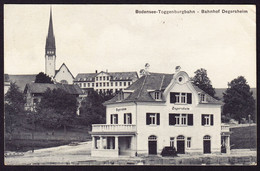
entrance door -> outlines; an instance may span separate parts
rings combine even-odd
[[[148,138],[148,154],[157,154],[157,137],[153,135],[149,137]]]
[[[204,138],[203,143],[203,151],[206,155],[206,153],[211,153],[211,143],[210,136],[206,135],[207,136],[204,136],[203,140]]]
[[[180,154],[184,154],[185,152],[185,141],[181,140],[177,140],[177,153]]]
[[[185,137],[183,135],[179,135],[178,137],[177,135],[177,153],[180,154],[184,154],[185,152]]]

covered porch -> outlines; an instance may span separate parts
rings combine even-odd
[[[129,156],[135,156],[136,150],[136,136],[135,125],[105,125],[101,124],[99,125],[93,125],[92,128],[92,132],[90,132],[90,133],[92,137],[92,141],[91,156],[99,156],[103,157],[110,156],[108,157]]]

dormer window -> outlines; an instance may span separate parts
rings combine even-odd
[[[206,95],[202,93],[198,95],[200,96],[200,102],[206,102]]]
[[[154,92],[154,99],[156,100],[160,100],[161,98],[161,93],[159,92]]]
[[[124,99],[124,93],[123,92],[119,92],[118,95],[118,100],[120,101]]]

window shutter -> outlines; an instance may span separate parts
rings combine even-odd
[[[111,115],[110,114],[111,118],[110,116],[111,120],[111,124],[113,124],[113,123],[112,119],[113,121],[113,116]]]
[[[169,114],[169,125],[175,125],[174,121],[175,123],[175,119],[174,114]]]
[[[191,93],[187,93],[187,102],[188,104],[192,104],[192,94]]]
[[[188,114],[188,125],[193,125],[193,114]]]
[[[172,93],[171,91],[170,96],[170,103],[175,103],[176,101],[176,96],[174,96],[178,93]]]
[[[157,121],[157,125],[160,125],[160,113],[155,114],[158,115],[156,117]]]
[[[126,115],[128,114],[124,114],[124,124],[126,124]]]
[[[130,124],[132,124],[132,114],[130,112]]]
[[[210,115],[211,125],[213,125],[214,121],[213,119],[213,115],[214,114]]]
[[[146,125],[150,125],[151,121],[150,120],[150,114],[148,113],[146,113]]]
[[[205,116],[203,114],[201,118],[202,120],[201,124],[202,122],[202,125],[205,125]]]
[[[118,124],[118,115],[114,115],[116,116],[116,123],[114,124]]]

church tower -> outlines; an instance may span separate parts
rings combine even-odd
[[[52,9],[50,9],[50,16],[49,25],[48,34],[46,39],[45,54],[45,74],[51,77],[52,79],[55,75],[55,71],[56,59],[56,52],[55,39],[53,31],[52,14]]]

